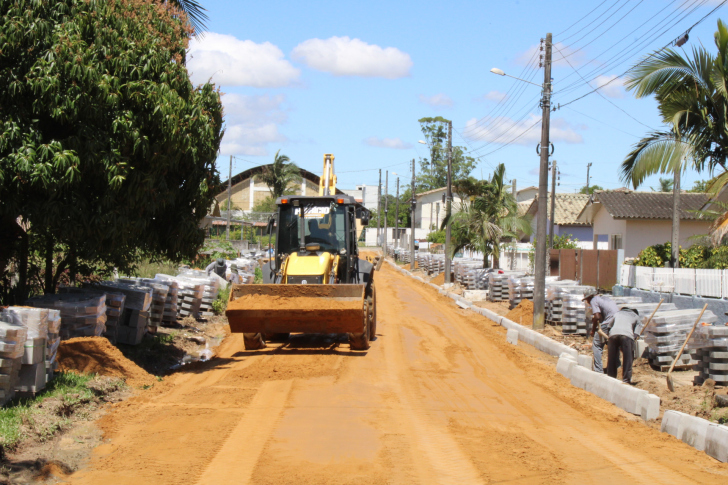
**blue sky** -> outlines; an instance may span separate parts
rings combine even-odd
[[[428,155],[417,120],[425,116],[441,116],[453,120],[454,144],[467,147],[480,161],[472,175],[487,177],[497,163],[506,163],[507,178],[516,178],[520,188],[538,183],[538,157],[534,148],[540,137],[539,88],[490,73],[492,66],[541,84],[544,71],[530,62],[546,32],[554,33],[554,104],[564,104],[619,76],[644,56],[675,39],[722,2],[717,0],[634,0],[475,2],[302,2],[280,1],[238,3],[204,0],[210,19],[205,37],[192,41],[188,65],[194,82],[213,81],[221,87],[226,113],[226,133],[217,163],[223,179],[227,179],[229,155],[235,155],[233,173],[271,161],[278,148],[301,167],[319,174],[324,153],[334,153],[340,189],[378,182],[378,167],[400,174],[402,181],[410,179],[409,160]],[[586,182],[586,164],[592,162],[591,183],[608,188],[622,187],[618,168],[634,143],[651,128],[661,127],[654,99],[636,99],[622,88],[620,77],[601,90],[552,113],[552,139],[561,173],[560,191],[574,192]],[[714,53],[713,35],[718,17],[728,19],[728,8],[722,7],[693,29],[685,52],[701,44]],[[683,188],[708,175],[689,172],[683,176]],[[641,191],[657,185],[657,176],[642,184]],[[390,192],[395,183],[390,175]]]

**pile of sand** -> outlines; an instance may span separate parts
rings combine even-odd
[[[146,385],[152,385],[157,379],[126,357],[104,337],[80,337],[62,341],[58,350],[57,358],[60,370],[65,372],[70,371],[86,374],[96,374],[105,376],[125,378],[127,384],[133,387],[140,387]]]
[[[439,286],[443,285],[445,281],[444,273],[439,273],[438,275],[430,280],[430,283],[432,283]]]
[[[530,325],[533,319],[533,305],[532,301],[528,300],[522,300],[518,305],[507,313],[505,317],[510,320],[516,323]]]

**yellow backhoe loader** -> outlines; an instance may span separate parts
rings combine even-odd
[[[367,225],[371,213],[350,195],[336,194],[336,180],[333,155],[325,154],[318,196],[285,196],[277,199],[277,216],[268,222],[268,234],[275,234],[275,251],[269,263],[263,266],[263,284],[245,285],[232,285],[226,312],[232,333],[243,333],[246,350],[264,349],[266,341],[287,339],[292,332],[313,333],[347,333],[352,350],[367,350],[376,330],[376,294],[373,278],[374,271],[381,266],[381,260],[368,261],[359,257],[356,219]]]

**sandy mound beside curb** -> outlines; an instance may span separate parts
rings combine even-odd
[[[533,305],[532,301],[528,300],[522,300],[516,307],[509,311],[509,312],[505,317],[510,320],[516,323],[522,324],[526,323],[526,326],[530,326],[532,322],[533,318]]]
[[[104,337],[78,337],[61,342],[58,352],[59,371],[72,371],[87,374],[93,373],[104,376],[125,378],[128,385],[135,387],[154,384],[156,378],[127,358]]]

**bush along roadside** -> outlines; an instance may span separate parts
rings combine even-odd
[[[712,247],[699,244],[695,244],[687,249],[681,247],[679,250],[679,264],[681,268],[696,269],[728,269],[728,246],[723,245]],[[631,263],[637,266],[654,267],[663,267],[670,261],[671,255],[671,242],[663,244],[659,244],[647,247],[640,252],[637,258]]]
[[[91,418],[92,412],[106,402],[116,402],[124,398],[130,391],[121,378],[77,374],[72,372],[62,372],[57,374],[44,390],[34,397],[15,399],[0,409],[0,445],[3,457],[5,452],[11,452],[27,441],[43,442],[50,439],[74,422]]]

